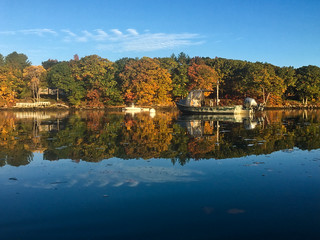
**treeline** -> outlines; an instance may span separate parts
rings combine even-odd
[[[214,90],[219,83],[219,94],[223,104],[234,103],[238,102],[246,97],[251,97],[270,106],[281,106],[290,104],[295,101],[305,104],[319,104],[320,86],[320,67],[310,65],[298,68],[288,67],[280,67],[267,63],[258,62],[254,63],[245,61],[220,58],[196,57],[191,58],[184,53],[163,58],[123,58],[114,62],[96,55],[87,56],[80,59],[77,54],[71,61],[49,60],[42,62],[42,66],[33,66],[25,54],[14,52],[5,57],[0,54],[0,107],[11,106],[18,101],[32,99],[36,101],[40,101],[41,88],[57,89],[55,98],[59,101],[63,101],[71,106],[102,107],[133,103],[141,105],[148,105],[169,106],[186,95],[191,89],[205,89]]]

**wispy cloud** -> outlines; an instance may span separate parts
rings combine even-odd
[[[69,43],[90,44],[99,50],[106,50],[116,52],[144,52],[167,49],[173,49],[177,47],[185,46],[198,45],[203,43],[203,36],[195,33],[153,33],[149,30],[139,33],[136,29],[130,28],[123,31],[115,28],[107,31],[102,29],[88,30],[84,30],[77,32],[66,29],[58,30],[58,31],[46,28],[41,29],[29,29],[13,31],[0,31],[0,35],[15,35],[19,34],[28,35],[35,35],[41,37],[49,37],[51,36],[60,37],[62,41]]]
[[[139,35],[137,31],[134,29],[127,29],[127,32],[135,36],[138,36]]]
[[[15,35],[16,33],[16,31],[0,31],[0,35]]]
[[[135,29],[130,28],[123,32],[118,29],[112,29],[107,32],[101,29],[98,29],[90,32],[86,30],[76,33],[69,30],[62,30],[62,32],[66,34],[64,37],[64,41],[69,42],[77,42],[81,43],[90,42],[96,42],[96,48],[99,50],[105,50],[117,52],[130,52],[134,51],[145,52],[166,49],[172,49],[178,47],[185,46],[198,45],[204,43],[203,37],[198,34],[192,33],[177,33],[173,34],[163,33],[151,33],[150,31],[146,31],[141,34]]]
[[[47,35],[47,34],[52,35],[57,35],[57,32],[51,29],[43,28],[45,29],[27,29],[12,31],[0,31],[0,34],[3,35],[14,35],[18,34],[31,35],[36,35],[41,37]]]
[[[120,37],[124,35],[123,34],[120,30],[116,29],[111,29],[111,32],[115,34],[115,35]]]
[[[57,32],[51,29],[27,29],[25,30],[20,30],[19,32],[23,33],[24,34],[29,34],[33,35],[44,36],[45,34],[56,35],[57,35]]]

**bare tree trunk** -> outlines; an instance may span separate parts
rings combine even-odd
[[[265,105],[267,103],[270,96],[270,93],[268,93],[266,98]]]
[[[39,90],[41,89],[37,88],[36,89],[36,98],[38,103],[40,100],[40,91]]]
[[[216,104],[218,107],[219,103],[219,80],[218,80],[216,88],[217,93],[216,96],[216,102],[217,100]]]
[[[32,90],[33,96],[33,100],[35,103],[36,99],[36,95],[35,88],[33,85]]]

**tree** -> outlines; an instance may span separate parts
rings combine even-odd
[[[129,58],[125,57],[127,58],[122,58],[114,62],[116,63],[114,63],[115,69],[115,79],[118,85],[118,86],[122,86],[123,83],[121,77],[119,75],[125,70],[125,66],[130,62],[132,61],[136,61],[138,59]]]
[[[185,97],[188,93],[187,86],[189,79],[188,81],[188,76],[187,72],[188,67],[186,57],[183,53],[181,54],[180,55],[181,59],[180,57],[181,62],[178,62],[177,58],[174,54],[169,58],[157,58],[159,59],[161,68],[167,69],[171,76],[172,82],[172,95],[175,100],[182,99],[180,98]]]
[[[204,64],[197,64],[194,62],[188,69],[189,82],[188,86],[188,90],[199,89],[213,90],[213,89],[217,84],[218,79],[218,75],[214,69]]]
[[[177,58],[176,61],[180,64],[189,64],[190,60],[190,57],[186,54],[184,52],[180,52],[182,53],[179,53]]]
[[[79,57],[78,54],[75,54],[73,57],[74,62],[75,61],[79,61]]]
[[[248,63],[244,69],[245,75],[243,85],[247,92],[248,93],[254,95],[250,97],[258,97],[262,96],[263,104],[267,104],[271,94],[280,98],[284,92],[286,88],[283,79],[276,75],[274,66],[270,64],[265,64],[257,62],[258,63]]]
[[[0,55],[0,67],[4,66],[5,62],[4,57],[1,53]]]
[[[9,69],[5,67],[0,67],[0,107],[13,105],[15,98],[15,94],[16,96],[14,81],[15,81],[15,77]]]
[[[29,61],[27,56],[26,55],[21,53],[19,54],[16,52],[12,52],[12,53],[6,56],[5,59],[5,64],[11,67],[16,68],[23,70],[25,68],[29,66],[31,66],[31,62]]]
[[[146,104],[149,105],[153,104],[164,105],[170,104],[172,99],[171,98],[170,93],[172,89],[172,82],[169,74],[167,70],[160,67],[160,63],[158,60],[149,58],[144,56],[142,59],[135,61],[130,61],[126,66],[123,72],[119,75],[123,83],[122,88],[124,96],[125,101],[128,103]]]
[[[283,79],[285,86],[285,92],[283,96],[283,98],[290,98],[295,96],[296,92],[295,84],[297,80],[296,74],[296,70],[292,67],[277,67],[276,70],[276,75]]]
[[[296,87],[298,94],[301,100],[302,99],[304,104],[307,104],[307,101],[310,100],[315,99],[320,97],[320,68],[316,66],[308,65],[310,66],[304,66],[296,70],[297,74],[297,78]]]
[[[85,91],[81,84],[77,85],[74,78],[73,79],[71,68],[68,62],[60,62],[49,69],[47,76],[47,81],[50,87],[57,88],[57,95],[59,91],[59,89],[63,90],[67,98],[71,104],[76,105],[80,100],[82,98],[84,97],[84,91]],[[79,96],[80,98],[79,100],[78,98]],[[57,98],[59,98],[58,95]]]
[[[178,65],[177,60],[176,62],[175,57],[171,56],[173,57],[167,58],[157,58],[157,59],[160,63],[160,67],[164,69],[168,69],[167,70],[170,74],[171,76],[174,70]]]
[[[38,102],[40,101],[40,88],[44,83],[46,72],[46,70],[41,66],[29,66],[23,70],[23,76],[25,81],[27,81],[32,91],[33,99]]]
[[[55,65],[59,63],[58,60],[49,59],[46,61],[42,62],[42,66],[47,70]]]
[[[107,59],[102,58],[96,55],[91,55],[80,59],[79,61],[76,61],[72,70],[74,76],[76,80],[82,82],[87,91],[87,100],[89,105],[96,104],[100,106],[104,105],[111,105],[121,103],[122,100],[120,95],[120,91],[114,77],[115,73],[115,67],[113,63]]]

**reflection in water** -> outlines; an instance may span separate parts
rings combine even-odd
[[[280,150],[292,149],[296,147],[309,150],[318,149],[320,145],[319,128],[319,111],[293,111],[289,112],[281,111],[269,111],[250,118],[242,118],[238,116],[222,116],[204,115],[180,116],[175,112],[158,112],[154,117],[144,112],[135,115],[111,114],[100,111],[83,111],[72,114],[68,112],[3,112],[0,118],[0,166],[11,165],[16,166],[28,164],[32,160],[34,152],[43,152],[45,160],[71,159],[75,161],[82,161],[96,162],[114,157],[125,159],[140,158],[144,159],[159,158],[169,158],[173,163],[178,162],[183,165],[191,159],[198,159],[209,158],[220,159],[238,157],[250,155],[268,154]]]
[[[1,212],[0,219],[1,239],[144,239],[271,239],[275,240],[290,239],[318,239],[320,234],[319,183],[320,120],[319,112],[293,112],[271,111],[249,119],[223,119],[210,116],[194,116],[190,119],[181,117],[177,113],[159,112],[153,117],[144,113],[134,115],[112,114],[101,111],[82,111],[64,115],[18,115],[13,112],[2,112],[0,119],[0,162]],[[212,159],[227,159],[221,162]],[[190,160],[209,159],[200,161]]]
[[[215,127],[216,131],[217,139],[219,139],[220,126],[219,122],[243,123],[245,129],[250,130],[254,129],[257,125],[263,123],[263,118],[254,118],[253,115],[249,116],[237,115],[181,115],[178,119],[178,123],[183,127],[187,129],[190,135],[196,137],[202,137],[210,135],[214,135],[213,130]],[[212,131],[207,132],[208,128]]]
[[[23,181],[23,186],[28,188],[43,189],[69,188],[78,187],[87,187],[92,186],[102,188],[107,186],[114,187],[136,187],[140,184],[169,183],[180,182],[191,182],[196,181],[197,177],[203,175],[202,171],[194,169],[187,169],[183,168],[175,169],[168,165],[153,164],[151,165],[147,162],[143,161],[136,162],[128,161],[124,162],[117,159],[110,159],[107,164],[100,163],[99,165],[91,165],[89,172],[87,166],[77,166],[77,170],[70,170],[75,167],[68,162],[63,166],[71,172],[62,174],[60,172],[60,178],[52,177],[49,174],[55,172],[55,166],[52,166],[46,170],[43,170],[41,174],[37,176],[40,180],[36,181],[32,179]],[[20,179],[14,179],[18,181]]]

